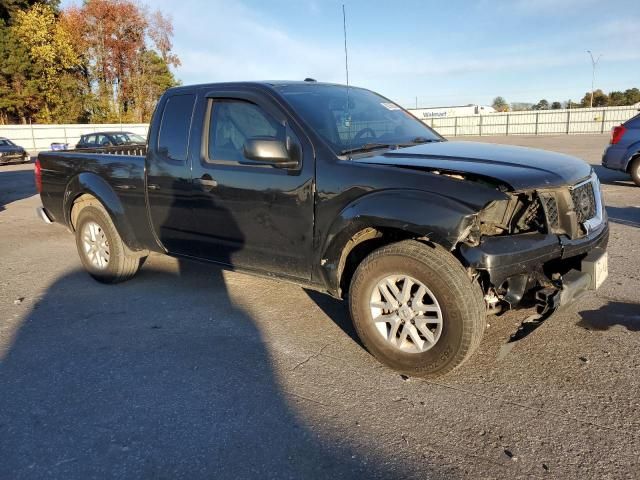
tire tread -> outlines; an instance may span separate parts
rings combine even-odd
[[[421,377],[428,377],[441,376],[454,370],[471,357],[480,344],[486,325],[486,311],[482,291],[477,282],[472,282],[461,263],[449,252],[441,246],[432,244],[426,244],[416,240],[405,240],[381,247],[373,252],[360,263],[353,277],[350,292],[356,292],[360,281],[366,277],[376,260],[382,257],[391,255],[407,257],[424,264],[439,274],[441,279],[450,289],[453,295],[457,298],[463,320],[466,324],[460,346],[452,358],[441,368],[434,372],[427,367],[417,368],[410,372],[402,372]],[[367,343],[366,335],[362,335],[358,325],[360,319],[354,318],[354,324],[365,347],[371,352],[371,346]],[[350,308],[352,315],[357,314],[355,308]],[[354,298],[350,295],[350,303]]]

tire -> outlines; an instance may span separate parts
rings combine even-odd
[[[125,281],[133,277],[137,272],[143,262],[142,257],[129,250],[123,242],[109,215],[101,204],[95,200],[91,201],[79,211],[75,225],[76,246],[83,266],[92,277],[102,283],[117,283]],[[100,259],[96,262],[96,252],[88,251],[88,243],[97,246],[103,253],[98,255]],[[90,241],[92,236],[96,238],[95,242]]]
[[[639,156],[633,160],[630,166],[630,171],[631,177],[634,183],[638,186],[640,186],[640,156]]]
[[[427,245],[412,239],[382,247],[372,253],[361,262],[353,276],[349,292],[349,306],[355,329],[367,350],[382,363],[403,374],[420,377],[437,377],[452,371],[466,361],[479,346],[486,324],[486,310],[480,286],[471,280],[458,260],[450,253],[440,246]],[[380,309],[381,314],[396,315],[392,318],[407,317],[406,306],[419,310],[418,304],[435,312],[416,316],[411,320],[404,318],[396,334],[392,334],[392,325],[374,321],[373,305],[390,304],[381,294],[380,285],[386,279],[394,279],[408,277],[413,281],[414,297],[396,312]],[[417,325],[428,315],[440,316],[440,323],[430,326],[431,336],[422,335],[425,324]],[[428,295],[416,301],[422,287],[426,288]],[[410,338],[402,340],[405,324],[409,329]],[[411,333],[420,335],[415,342]],[[429,306],[422,300],[433,300]],[[373,301],[378,295],[381,301]],[[408,312],[409,317],[416,312]]]

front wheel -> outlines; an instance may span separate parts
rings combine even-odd
[[[404,374],[423,377],[434,377],[450,372],[469,358],[480,343],[486,323],[486,312],[482,292],[478,284],[471,281],[463,267],[451,253],[436,245],[427,245],[417,241],[409,240],[382,247],[366,257],[356,270],[349,291],[349,307],[356,331],[366,348],[381,362]]]
[[[630,167],[631,178],[637,186],[640,186],[640,157],[639,155],[632,163]]]
[[[142,257],[131,252],[123,242],[106,210],[96,201],[80,210],[76,224],[76,245],[82,264],[91,276],[102,283],[117,283],[127,280],[135,275],[142,263]]]

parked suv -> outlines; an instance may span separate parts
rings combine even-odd
[[[630,174],[635,184],[640,186],[640,113],[623,124],[612,129],[610,143],[603,154],[602,165],[607,168],[622,171]]]
[[[90,134],[82,135],[76,147],[77,149],[84,148],[91,148],[111,146],[130,145],[144,145],[146,142],[145,138],[137,134],[130,132],[97,132]]]

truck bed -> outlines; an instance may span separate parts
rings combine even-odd
[[[127,219],[140,238],[148,238],[149,232],[144,186],[144,177],[146,146],[121,146],[86,149],[42,152],[37,156],[42,173],[42,204],[53,220],[71,226],[69,217],[71,206],[81,191],[94,191],[99,199],[109,194],[118,196],[113,209],[121,210],[118,214]]]

